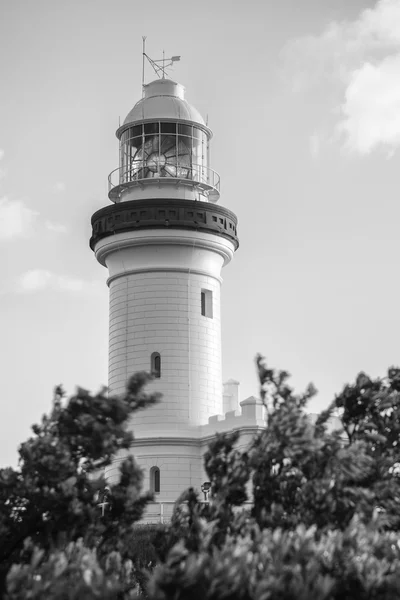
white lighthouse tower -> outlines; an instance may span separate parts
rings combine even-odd
[[[229,405],[223,392],[221,369],[221,269],[231,261],[238,244],[236,215],[218,204],[220,184],[219,176],[210,166],[210,145],[212,133],[197,110],[185,100],[183,86],[163,77],[145,85],[143,98],[136,103],[116,133],[119,140],[119,167],[109,176],[109,197],[112,204],[96,212],[92,218],[93,231],[90,244],[98,261],[107,268],[110,294],[109,347],[109,387],[111,393],[123,393],[129,375],[142,370],[151,371],[155,377],[151,388],[162,393],[163,399],[158,405],[136,414],[132,426],[135,435],[134,454],[146,474],[145,487],[152,489],[160,503],[173,502],[189,485],[199,489],[204,477],[202,470],[202,455],[210,438],[217,428],[212,424],[226,417],[215,417],[231,409],[232,416],[239,402]],[[117,459],[108,476],[114,476],[118,463]]]

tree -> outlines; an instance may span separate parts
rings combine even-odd
[[[390,368],[386,378],[373,380],[361,373],[354,384],[346,386],[313,424],[304,409],[315,391],[311,385],[302,395],[295,395],[288,384],[289,373],[268,368],[259,355],[257,365],[261,388],[261,397],[268,415],[268,425],[254,440],[246,452],[235,450],[236,434],[219,435],[211,445],[205,459],[206,472],[211,483],[212,501],[207,509],[192,498],[185,511],[177,507],[169,537],[171,547],[154,573],[149,589],[152,600],[270,599],[291,600],[393,599],[400,597],[400,543],[399,539],[400,461],[399,437],[400,429],[400,369]],[[239,510],[245,498],[245,484],[250,477],[253,485],[254,504],[251,511]],[[336,412],[343,426],[342,431],[329,431],[329,419]]]
[[[129,450],[133,437],[127,430],[128,421],[136,411],[146,408],[159,400],[159,394],[149,394],[144,391],[145,384],[152,379],[147,373],[138,373],[129,379],[125,393],[122,397],[108,396],[105,387],[95,396],[80,388],[63,407],[64,393],[60,387],[56,387],[51,415],[42,417],[42,424],[32,426],[34,436],[20,446],[19,469],[0,469],[0,583],[4,592],[6,576],[12,564],[17,563],[10,572],[8,578],[10,598],[45,598],[58,597],[57,589],[73,583],[80,594],[65,597],[97,597],[97,587],[104,589],[104,598],[114,597],[123,589],[127,592],[136,586],[137,580],[128,550],[132,540],[132,525],[141,518],[147,502],[152,498],[151,494],[141,495],[142,473],[130,455],[121,463],[119,483],[107,486],[108,503],[107,510],[101,510],[99,503],[105,492],[106,483],[100,472],[109,464],[117,452]],[[85,564],[90,565],[84,570],[80,568]]]
[[[146,594],[151,600],[296,600],[393,600],[400,597],[400,524],[399,520],[400,480],[400,369],[390,368],[386,378],[373,380],[361,372],[353,385],[347,385],[313,424],[305,410],[315,391],[312,386],[297,396],[288,385],[289,374],[268,367],[260,356],[256,359],[263,401],[268,418],[267,425],[244,452],[237,449],[238,433],[217,435],[205,456],[205,467],[211,486],[211,503],[200,503],[198,491],[189,489],[178,499],[170,526],[160,531],[156,544],[159,563],[151,577]],[[62,389],[56,390],[52,414],[33,428],[34,436],[20,447],[20,468],[0,470],[0,531],[3,586],[7,575],[8,600],[79,599],[126,600],[145,590],[134,552],[139,538],[133,526],[141,516],[150,495],[141,494],[142,474],[131,456],[122,463],[120,483],[107,486],[97,470],[109,464],[116,452],[129,449],[132,439],[125,426],[133,413],[157,401],[158,396],[144,393],[144,385],[151,377],[142,373],[130,378],[123,398],[107,397],[104,389],[94,397],[82,389],[63,406]],[[253,489],[253,509],[243,508],[249,481]],[[342,431],[331,431],[328,422],[334,413],[340,417]]]

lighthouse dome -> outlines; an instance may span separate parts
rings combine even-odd
[[[145,121],[168,120],[189,122],[199,125],[210,133],[203,118],[197,109],[188,103],[184,97],[184,87],[178,83],[168,79],[158,79],[144,86],[144,97],[138,101],[129,113],[124,121],[122,128],[132,124]]]
[[[220,178],[218,174],[209,166],[209,150],[212,133],[199,112],[184,99],[184,86],[169,79],[158,79],[142,87],[145,95],[134,106],[116,132],[120,145],[120,166],[109,175],[109,196],[112,201],[117,202],[137,199],[161,197],[182,198],[188,200],[202,200],[215,203],[219,197]]]

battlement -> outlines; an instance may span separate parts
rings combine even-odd
[[[207,437],[216,433],[226,432],[243,428],[247,430],[250,428],[253,429],[264,428],[266,424],[265,413],[265,409],[260,399],[252,396],[238,403],[238,407],[242,410],[235,409],[229,410],[223,415],[215,415],[209,418],[208,424],[204,425],[199,428],[201,437]],[[224,396],[224,408],[225,406],[225,394]],[[235,394],[233,397],[235,402]]]
[[[233,430],[244,429],[246,433],[252,435],[258,428],[264,428],[266,424],[265,415],[265,409],[260,399],[252,396],[240,402],[239,388],[240,382],[234,379],[230,379],[223,384],[223,408],[224,414],[218,414],[210,417],[207,424],[199,427],[200,438],[208,438],[216,433],[228,432]]]
[[[265,409],[260,399],[252,396],[242,401],[239,400],[239,382],[233,379],[230,379],[223,384],[223,404],[224,414],[210,417],[207,424],[198,428],[200,439],[208,438],[216,433],[220,433],[235,430],[242,429],[249,435],[253,433],[258,429],[266,427],[267,421],[267,417]],[[332,415],[327,424],[328,432],[343,429],[339,418]],[[319,414],[309,413],[308,416],[313,425]]]

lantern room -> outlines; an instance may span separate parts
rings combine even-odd
[[[206,125],[200,113],[184,99],[184,86],[163,77],[144,86],[144,96],[132,109],[116,133],[120,143],[120,166],[109,175],[109,198],[114,202],[151,198],[169,198],[218,202],[220,182],[218,173],[210,168],[210,141],[213,133]]]

